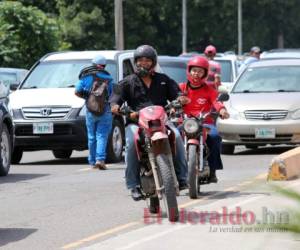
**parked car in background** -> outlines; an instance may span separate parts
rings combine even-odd
[[[271,60],[261,60],[250,64],[241,74],[238,78],[230,93],[230,100],[225,104],[230,114],[230,118],[226,120],[218,120],[217,127],[223,139],[223,153],[228,154],[232,154],[236,145],[244,145],[249,148],[255,148],[266,145],[289,144],[300,144],[300,86],[299,82],[300,76],[300,59],[275,59]]]
[[[29,71],[27,69],[13,68],[0,68],[0,80],[5,86],[9,86],[12,90],[15,90],[19,85]]]
[[[185,82],[186,80],[186,68],[188,61],[193,57],[183,56],[178,56],[180,57],[172,56],[158,56],[158,61],[160,66],[164,72],[178,83]],[[220,64],[221,68],[221,82],[226,88],[230,89],[234,82],[237,76],[237,65],[236,61],[235,56],[231,55],[227,55],[223,56],[217,57],[214,59]]]
[[[8,100],[9,90],[9,86],[5,85],[1,80],[0,82],[0,133],[1,137],[0,148],[0,176],[5,176],[8,174],[10,167],[11,158],[11,154],[13,146],[14,138],[14,134],[13,121],[9,111],[8,106],[9,98]]]
[[[121,81],[124,77],[134,72],[133,63],[133,51],[71,51],[69,52],[61,52],[48,54],[43,57],[34,65],[25,79],[17,90],[10,95],[10,108],[12,112],[15,125],[15,145],[12,157],[12,162],[17,163],[21,160],[23,151],[42,150],[51,150],[56,158],[69,158],[74,150],[83,150],[87,149],[87,141],[85,121],[85,117],[86,109],[84,100],[74,95],[75,85],[78,81],[78,77],[81,70],[85,67],[91,65],[91,61],[96,55],[101,54],[107,59],[107,64],[106,69],[112,76],[115,82]],[[124,119],[120,116],[114,116],[112,132],[109,137],[107,149],[107,160],[110,162],[117,162],[121,160],[124,143]]]
[[[294,58],[296,59],[300,59],[300,49],[271,49],[273,50],[265,51],[263,52],[260,57],[262,60],[273,59],[290,59]]]

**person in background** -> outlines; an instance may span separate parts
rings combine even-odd
[[[91,167],[95,169],[106,170],[107,168],[105,164],[106,156],[106,148],[109,134],[110,134],[112,126],[112,115],[109,104],[107,99],[104,109],[104,113],[100,115],[96,115],[88,110],[88,107],[86,110],[86,123],[88,140],[88,144],[89,152],[88,161]],[[84,98],[87,101],[88,98],[94,83],[95,79],[99,79],[103,80],[107,84],[108,98],[112,94],[113,86],[113,79],[109,73],[105,69],[106,64],[106,60],[103,56],[99,55],[94,57],[92,61],[92,65],[82,70],[79,77],[80,81],[76,84],[75,93],[78,97]]]
[[[239,69],[239,73],[243,71],[248,65],[252,63],[260,60],[260,56],[261,52],[260,48],[257,46],[255,46],[250,49],[249,57],[248,57],[242,64]]]
[[[206,82],[211,85],[216,89],[221,85],[221,67],[219,63],[214,60],[217,51],[215,47],[213,45],[209,45],[205,48],[204,53],[206,57],[209,62],[209,70]]]

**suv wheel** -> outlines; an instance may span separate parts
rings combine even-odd
[[[122,125],[120,121],[114,118],[112,126],[112,130],[110,134],[108,139],[107,150],[107,162],[116,163],[116,162],[120,162],[122,159],[123,148],[125,143],[124,140],[124,130]]]
[[[231,144],[223,144],[222,147],[222,154],[232,155],[234,153],[235,145]]]
[[[10,168],[11,152],[11,138],[8,130],[6,125],[4,124],[3,123],[3,128],[1,134],[1,144],[0,163],[0,176],[6,176],[8,173]]]
[[[69,159],[72,153],[72,150],[53,150],[52,152],[55,158],[60,159]]]

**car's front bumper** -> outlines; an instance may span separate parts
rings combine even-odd
[[[46,150],[63,149],[82,150],[87,149],[87,136],[86,132],[85,117],[80,118],[71,120],[48,121],[42,120],[27,121],[27,120],[14,120],[15,128],[15,146],[20,147],[24,150]],[[37,123],[39,122],[53,122],[53,127],[54,129],[53,134],[33,134],[33,123]]]
[[[260,120],[251,120],[241,119],[239,120],[229,119],[227,120],[220,120],[217,124],[218,130],[223,139],[223,143],[227,144],[244,145],[255,145],[278,144],[296,144],[300,143],[300,120],[270,120],[266,121]],[[256,138],[256,129],[275,129],[275,134],[274,138]]]

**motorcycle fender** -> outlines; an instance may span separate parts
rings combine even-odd
[[[200,144],[199,140],[195,139],[189,139],[187,142],[188,146],[190,144],[199,145]]]
[[[168,135],[162,132],[156,132],[152,135],[151,140],[151,141],[155,141],[163,139],[168,139]]]

